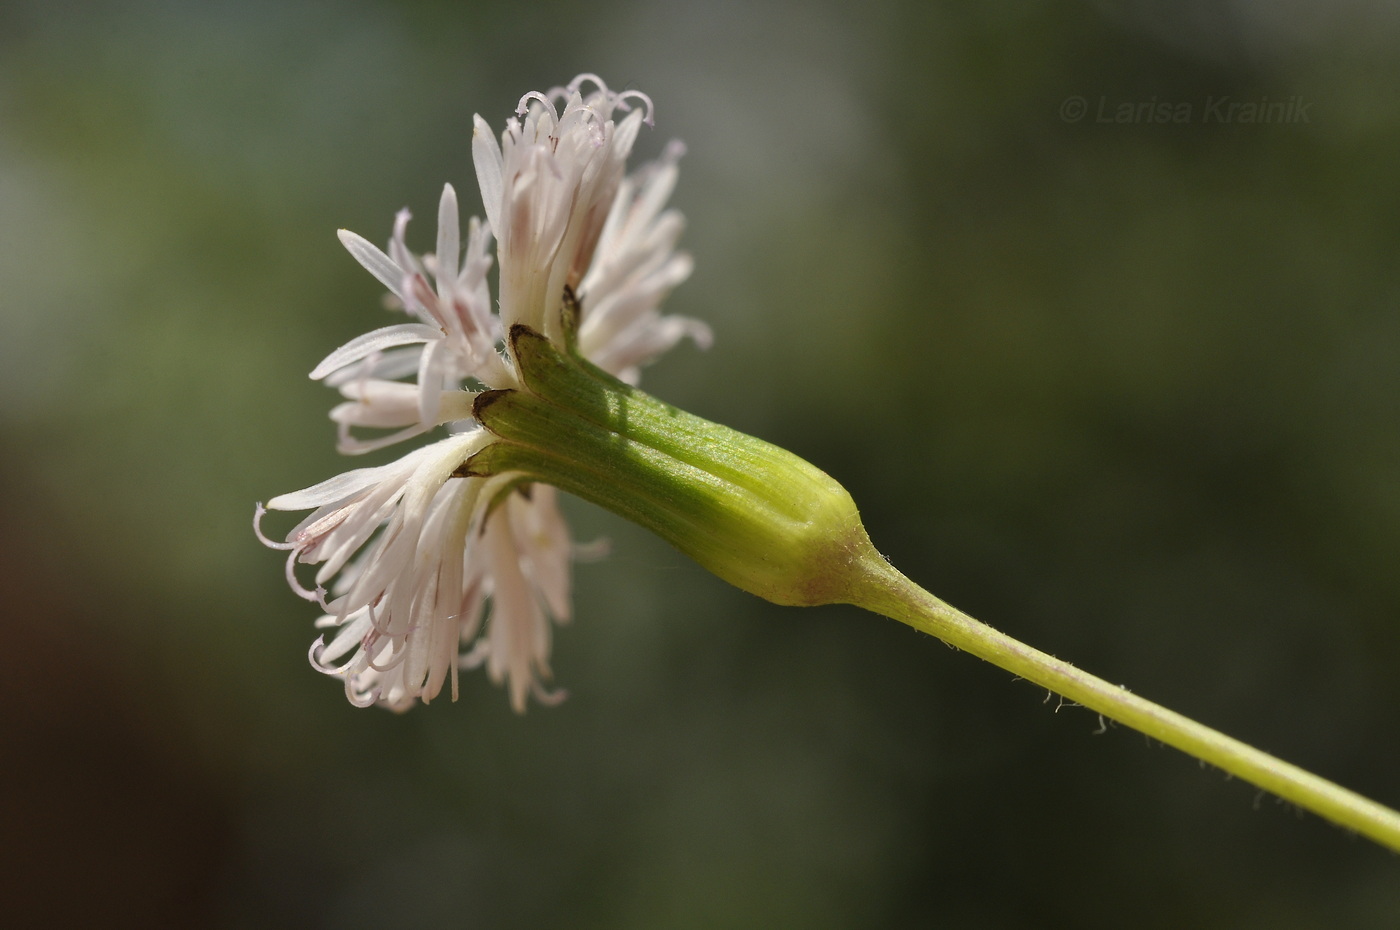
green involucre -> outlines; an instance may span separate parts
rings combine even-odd
[[[672,407],[619,380],[521,325],[510,333],[511,350],[526,389],[488,391],[476,398],[475,416],[498,440],[464,464],[461,474],[492,475],[519,472],[522,478],[554,485],[653,530],[710,571],[742,589],[784,605],[810,605],[845,601],[854,562],[873,552],[850,495],[827,474],[786,450]]]

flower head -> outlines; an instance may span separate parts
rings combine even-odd
[[[474,118],[473,155],[487,223],[471,218],[462,244],[456,191],[446,185],[439,204],[436,251],[419,257],[406,246],[409,212],[399,212],[386,253],[353,232],[339,233],[347,250],[384,285],[410,320],[355,338],[330,354],[310,374],[338,389],[345,399],[331,411],[343,453],[363,453],[444,428],[447,435],[384,466],[359,469],[268,501],[268,510],[313,511],[279,543],[258,533],[266,544],[289,551],[287,577],[293,589],[325,610],[316,626],[328,630],[310,649],[313,666],[344,679],[347,697],[359,706],[377,703],[399,710],[433,699],[449,681],[455,699],[458,669],[484,665],[492,680],[505,683],[518,712],[531,694],[547,702],[559,696],[547,689],[552,624],[569,620],[571,539],[552,488],[510,471],[486,476],[463,472],[462,465],[494,440],[473,416],[479,391],[525,388],[504,336],[519,324],[573,349],[609,373],[634,384],[643,366],[687,336],[704,346],[711,336],[702,323],[659,313],[660,302],[691,272],[690,258],[675,251],[683,219],[664,205],[676,181],[680,146],[672,144],[659,161],[628,177],[624,167],[642,122],[651,123],[652,101],[638,91],[613,92],[594,75],[581,75],[566,87],[526,95],[498,141],[481,117]],[[499,305],[493,312],[488,280],[493,236],[499,271]],[[294,573],[297,563],[320,565],[309,588]]]

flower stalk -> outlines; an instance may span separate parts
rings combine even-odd
[[[899,621],[998,666],[1022,678],[1199,759],[1299,807],[1400,853],[1400,813],[1148,700],[1027,645],[955,609],[912,582],[878,555],[860,560],[861,573],[848,602]]]
[[[828,475],[786,450],[666,405],[581,359],[567,339],[564,350],[525,326],[515,326],[509,339],[524,388],[485,392],[475,399],[475,417],[495,439],[457,469],[461,477],[517,477],[519,482],[543,482],[566,490],[657,532],[725,581],[779,604],[805,606],[845,602],[897,620],[1201,760],[1337,824],[1400,852],[1400,813],[1136,695],[1029,646],[949,606],[902,575],[871,545],[850,495]]]

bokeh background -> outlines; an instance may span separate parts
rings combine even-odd
[[[646,375],[659,397],[796,450],[847,483],[882,551],[941,597],[1029,642],[1392,805],[1400,799],[1400,15],[1393,4],[1361,2],[822,2],[378,3],[367,0],[81,3],[9,0],[0,9],[0,634],[0,897],[12,926],[410,927],[1359,927],[1400,926],[1400,859],[1121,728],[1097,735],[1098,719],[905,628],[849,608],[779,609],[721,584],[648,535],[582,503],[568,507],[578,537],[611,539],[612,557],[577,569],[577,621],[556,638],[555,671],[570,700],[517,717],[480,674],[464,678],[462,698],[400,715],[356,709],[305,661],[315,611],[285,590],[280,559],[252,539],[252,503],[342,471],[325,412],[335,397],[304,375],[331,347],[384,322],[377,286],[336,244],[338,226],[385,240],[395,209],[413,207],[423,251],[444,180],[478,204],[468,150],[473,111],[499,127],[521,94],[590,71],[653,95],[659,113],[642,155],[679,136],[689,146],[677,195],[698,270],[668,306],[712,323],[714,349],[680,348]],[[1209,118],[1215,98],[1289,103],[1290,118],[1260,125]]]

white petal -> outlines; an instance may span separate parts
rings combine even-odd
[[[614,131],[613,144],[613,157],[620,162],[626,160],[630,153],[643,121],[644,113],[640,110],[634,110],[617,125]]]
[[[341,393],[352,401],[340,404],[331,413],[331,420],[352,425],[380,427],[400,427],[417,421],[418,399],[419,389],[417,385],[400,382],[374,379],[361,379],[341,386]]]
[[[455,191],[451,184],[445,184],[440,201],[435,277],[438,282],[438,294],[442,297],[457,279],[460,242],[458,207]]]
[[[420,459],[425,458],[438,443],[417,449],[394,462],[375,467],[355,469],[301,490],[280,495],[270,500],[267,505],[268,509],[283,510],[307,510],[347,499],[362,491],[397,475],[410,473]]]
[[[360,439],[351,435],[347,428],[339,435],[336,447],[338,452],[348,455],[359,455],[385,448],[407,439],[427,432],[432,427],[417,423],[396,432],[371,439]]]
[[[480,116],[476,114],[474,121],[472,144],[473,159],[488,223],[493,230],[501,230],[500,213],[504,187],[503,182],[503,158],[500,145],[491,129]]]
[[[335,635],[331,642],[321,647],[314,655],[314,662],[320,670],[326,671],[333,662],[345,655],[360,641],[371,625],[371,618],[368,610],[364,610],[352,619],[348,620]]]
[[[474,419],[474,404],[478,393],[467,391],[446,391],[441,394],[437,419],[437,423],[441,424]]]
[[[310,379],[319,380],[347,365],[358,361],[382,349],[409,344],[429,342],[441,338],[441,329],[424,324],[398,324],[379,329],[357,337],[339,348],[322,360],[310,374]]]
[[[338,231],[338,237],[344,246],[359,263],[379,280],[387,289],[402,299],[401,285],[405,271],[383,252],[364,238],[348,230],[342,229]]]
[[[326,385],[339,388],[354,381],[369,379],[395,380],[416,372],[418,367],[418,360],[424,348],[420,345],[391,350],[369,356],[360,362],[342,368],[323,379]]]
[[[542,597],[556,623],[568,623],[571,614],[570,572],[573,549],[567,525],[558,507],[556,490],[551,486],[535,485],[529,500],[515,494],[510,502],[510,517],[518,548],[528,567],[527,575],[538,595]]]
[[[436,424],[440,399],[447,374],[447,369],[451,360],[445,342],[439,341],[430,345],[420,358],[420,366],[418,374],[418,389],[419,420],[425,424]]]

